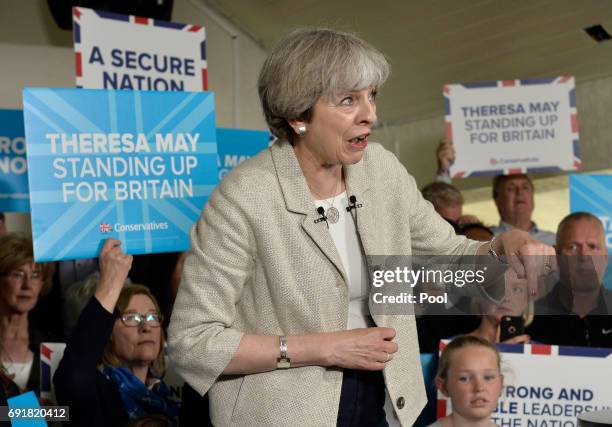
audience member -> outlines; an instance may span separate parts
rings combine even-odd
[[[171,294],[172,278],[178,260],[181,254],[180,252],[167,252],[165,253],[158,253],[134,255],[132,266],[129,276],[133,283],[145,283],[160,304],[161,313],[168,317],[171,312],[173,299]]]
[[[518,278],[517,274],[513,269],[509,268],[504,275],[506,292],[503,299],[499,304],[491,300],[481,301],[479,309],[474,310],[481,314],[481,320],[479,326],[468,335],[477,336],[493,343],[498,343],[501,341],[500,337],[501,331],[500,329],[502,317],[513,317],[522,318],[523,325],[528,325],[533,319],[533,303],[530,301],[527,290],[527,280]],[[531,337],[525,334],[520,334],[502,342],[509,344],[527,343]]]
[[[11,379],[6,372],[2,366],[0,366],[0,406],[4,407],[8,407],[8,399],[21,393],[18,387]],[[12,425],[11,421],[8,420],[4,421],[0,421],[0,427],[11,427]]]
[[[501,218],[498,226],[493,228],[493,233],[497,235],[514,228],[529,232],[535,238],[549,245],[553,245],[555,241],[555,233],[539,229],[536,223],[531,220],[534,208],[534,187],[530,178],[526,174],[497,175],[493,181],[493,198]],[[451,184],[450,169],[455,160],[455,151],[451,141],[442,140],[436,150],[438,167],[435,180],[439,184]],[[457,198],[453,195],[455,208],[451,210],[450,216],[461,217],[462,213],[457,214]],[[426,190],[429,185],[423,188],[424,198],[434,202],[424,195]],[[436,206],[436,210],[443,217],[448,220],[447,216],[439,211]],[[478,222],[464,219],[462,223]],[[459,194],[459,190],[451,186]],[[461,223],[454,223],[460,227]],[[476,218],[469,215],[468,218]]]
[[[188,252],[181,252],[178,257],[170,278],[169,284],[168,295],[169,299],[168,308],[168,318],[171,313],[179,288],[183,271],[184,264],[187,256]]]
[[[65,337],[69,337],[77,324],[80,314],[95,293],[96,286],[100,279],[100,274],[97,270],[92,273],[84,280],[73,283],[65,292],[63,306],[63,321]]]
[[[455,152],[454,147],[452,142],[445,139],[442,139],[439,144],[436,151],[437,163],[437,170],[435,178],[435,182],[441,182],[451,184],[452,180],[450,176],[450,166],[454,163],[455,159]]]
[[[29,238],[13,233],[6,233],[0,240],[0,357],[9,377],[23,390],[32,390],[39,394],[39,350],[41,342],[54,339],[28,318],[29,314],[36,305],[41,294],[48,290],[51,285],[52,266],[48,264],[41,264],[33,262],[33,251],[32,242]]]
[[[7,232],[5,216],[4,212],[0,212],[0,237],[4,236]]]
[[[80,289],[87,279],[98,272],[98,262],[97,258],[83,258],[74,260],[64,260],[56,262],[57,268],[54,277],[54,288],[58,291],[60,300],[59,304],[62,314],[59,320],[61,321],[61,332],[64,338],[70,335],[78,317],[79,311],[74,318],[66,315],[67,311],[71,312],[73,309],[75,294],[81,292]],[[81,310],[90,298],[85,298],[80,308]],[[93,282],[91,288],[92,290],[96,282]],[[56,300],[52,303],[57,304]]]
[[[142,417],[128,423],[125,427],[174,427],[175,425],[172,420],[165,416],[161,415],[152,415],[143,417]]]
[[[535,204],[534,201],[534,187],[530,178],[524,174],[516,174],[514,175],[504,175],[496,176],[493,181],[493,197],[501,218],[498,226],[493,228],[494,235],[498,235],[513,228],[516,228],[527,232],[533,237],[548,245],[554,245],[555,241],[555,233],[539,229],[535,222],[532,221],[532,216]]]
[[[558,255],[559,281],[547,295],[535,303],[535,318],[528,331],[534,341],[558,345],[605,347],[612,347],[612,291],[605,289],[602,283],[608,260],[604,229],[600,220],[592,214],[584,212],[577,212],[566,216],[558,226],[556,247]]]
[[[209,416],[209,404],[208,395],[201,396],[200,394],[187,383],[185,383],[181,391],[182,400],[179,417],[179,427],[212,427],[213,425]]]
[[[474,315],[470,306],[471,298],[464,297],[455,302],[452,306],[441,308],[437,304],[429,306],[416,320],[419,340],[419,347],[422,353],[432,353],[438,351],[438,345],[441,339],[453,337],[465,334],[477,328],[480,324],[480,320],[479,316]],[[493,238],[493,234],[490,229],[481,223],[477,222],[460,226],[456,233],[467,237],[473,240],[478,240],[482,242],[487,242]]]
[[[430,427],[456,427],[460,426],[485,427],[490,427],[492,423],[490,416],[495,409],[503,387],[503,376],[501,372],[501,361],[500,354],[492,343],[482,338],[474,336],[461,336],[450,342],[444,349],[441,355],[436,378],[436,385],[443,394],[451,399],[453,413],[433,423]]]
[[[124,285],[132,262],[132,256],[123,254],[118,240],[108,239],[103,245],[100,255],[100,279],[96,286],[94,295],[82,312],[73,333],[68,340],[64,355],[54,377],[57,398],[60,405],[70,405],[70,424],[78,426],[121,426],[140,417],[159,414],[172,418],[179,416],[177,404],[168,399],[168,388],[159,378],[164,374],[164,339],[159,306],[147,287],[139,285]]]
[[[422,190],[423,197],[431,203],[438,214],[445,219],[455,227],[455,229],[466,224],[476,223],[479,222],[478,218],[472,215],[463,215],[463,205],[464,201],[460,191],[452,185],[444,182],[434,182],[425,186]]]
[[[424,353],[428,353],[437,352],[439,345],[439,340],[465,334],[475,330],[480,324],[480,318],[472,313],[469,298],[461,298],[452,306],[439,307],[437,304],[428,306],[421,316],[416,319],[420,351]],[[464,235],[472,240],[485,241],[490,241],[493,235],[489,228],[478,222],[476,223],[466,224],[458,229],[457,234]]]

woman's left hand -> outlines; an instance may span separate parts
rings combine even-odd
[[[528,290],[531,297],[535,297],[538,292],[538,277],[547,275],[556,268],[555,249],[551,246],[545,244],[535,239],[525,231],[513,229],[495,237],[492,242],[492,249],[500,256],[504,256],[506,260],[517,274],[518,278],[526,278]]]

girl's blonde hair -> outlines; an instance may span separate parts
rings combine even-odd
[[[487,348],[494,352],[497,362],[497,367],[501,372],[501,356],[495,345],[486,339],[476,336],[468,335],[464,335],[456,338],[446,345],[440,357],[436,378],[446,381],[453,357],[458,350],[471,346],[477,346]]]

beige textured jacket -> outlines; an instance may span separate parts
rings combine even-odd
[[[201,394],[209,391],[213,424],[221,426],[336,426],[342,379],[342,369],[303,367],[243,376],[228,377],[220,375],[233,356],[243,334],[299,334],[345,330],[348,316],[348,292],[346,276],[341,261],[325,223],[313,223],[318,215],[291,144],[280,141],[257,156],[243,163],[225,178],[211,196],[202,216],[191,231],[192,247],[185,263],[183,278],[174,308],[169,330],[170,352],[179,373]],[[356,196],[363,207],[359,209],[357,225],[366,254],[385,255],[433,254],[474,254],[479,244],[456,236],[450,226],[435,213],[431,205],[423,199],[412,178],[394,156],[379,145],[370,143],[360,163],[345,168],[347,194]],[[396,328],[399,351],[384,369],[384,379],[401,425],[411,426],[426,402],[414,316],[375,316],[376,325]]]

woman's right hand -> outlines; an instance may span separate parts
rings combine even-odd
[[[97,284],[95,294],[96,297],[106,310],[113,312],[118,298],[127,278],[132,262],[133,257],[124,253],[120,247],[121,243],[118,239],[108,238],[104,243],[99,255],[100,279]]]
[[[393,353],[397,352],[399,346],[392,341],[396,334],[395,329],[383,327],[373,327],[371,328],[364,328],[335,332],[329,334],[329,343],[325,346],[330,350],[327,358],[329,366],[335,366],[348,369],[371,370],[371,371],[382,370],[387,362],[393,358]]]
[[[437,148],[436,153],[438,168],[438,175],[449,175],[451,166],[455,160],[455,152],[454,147],[452,141],[448,141],[445,139],[441,140]]]

